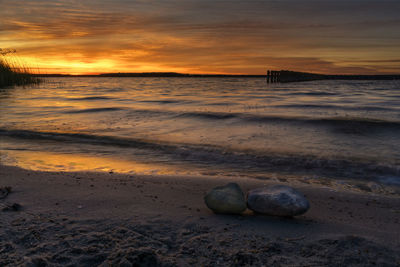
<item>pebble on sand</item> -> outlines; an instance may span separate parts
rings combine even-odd
[[[12,192],[12,188],[10,186],[6,186],[4,187],[0,187],[0,199],[3,199],[7,197],[9,193],[10,194]]]
[[[230,183],[224,186],[219,186],[212,189],[204,198],[206,204],[208,208],[210,208],[213,212],[217,213],[228,214],[239,214],[246,210],[246,203],[243,191],[241,189],[238,184],[234,183]]]
[[[310,206],[308,200],[299,192],[293,188],[289,186],[281,185],[275,185],[254,189],[249,191],[248,194],[247,205],[249,209],[257,213],[274,216],[295,216],[303,214],[308,210]]]
[[[21,210],[22,206],[20,204],[16,203],[6,203],[4,204],[0,204],[1,210],[4,211],[17,211]]]

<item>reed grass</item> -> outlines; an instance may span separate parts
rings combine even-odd
[[[3,88],[11,86],[20,85],[37,84],[41,82],[41,80],[33,75],[29,68],[23,64],[17,61],[15,57],[13,59],[13,54],[15,54],[16,50],[4,49],[0,49],[0,88]]]

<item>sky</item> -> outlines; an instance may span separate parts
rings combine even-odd
[[[99,0],[0,0],[0,48],[17,50],[18,60],[41,73],[92,74],[114,72],[167,72],[241,74],[265,74],[267,69],[279,70],[283,69],[332,74],[377,74],[400,73],[400,0],[265,0],[261,1],[249,0]]]

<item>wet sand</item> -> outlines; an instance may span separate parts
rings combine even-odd
[[[18,211],[0,211],[0,266],[69,266],[158,266],[263,266],[400,266],[400,198],[396,196],[387,196],[370,193],[360,193],[300,184],[294,186],[306,195],[312,207],[306,214],[292,219],[256,215],[249,211],[242,215],[217,215],[208,210],[203,201],[204,194],[213,187],[235,181],[246,191],[272,182],[241,178],[148,176],[108,173],[38,172],[0,165],[0,187],[11,186],[13,191],[5,198],[0,200],[0,205],[4,207],[5,203],[19,203],[22,208]]]

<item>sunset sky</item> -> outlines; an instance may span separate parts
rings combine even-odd
[[[400,0],[372,0],[273,0],[256,1],[196,0],[161,0],[157,1],[143,0],[100,0],[96,1],[74,0],[48,0],[38,1],[0,0],[0,48],[17,48],[19,59],[42,73],[94,74],[108,72],[163,72],[249,74],[264,74],[267,69],[285,69],[323,73],[365,74],[384,73],[400,73]]]

